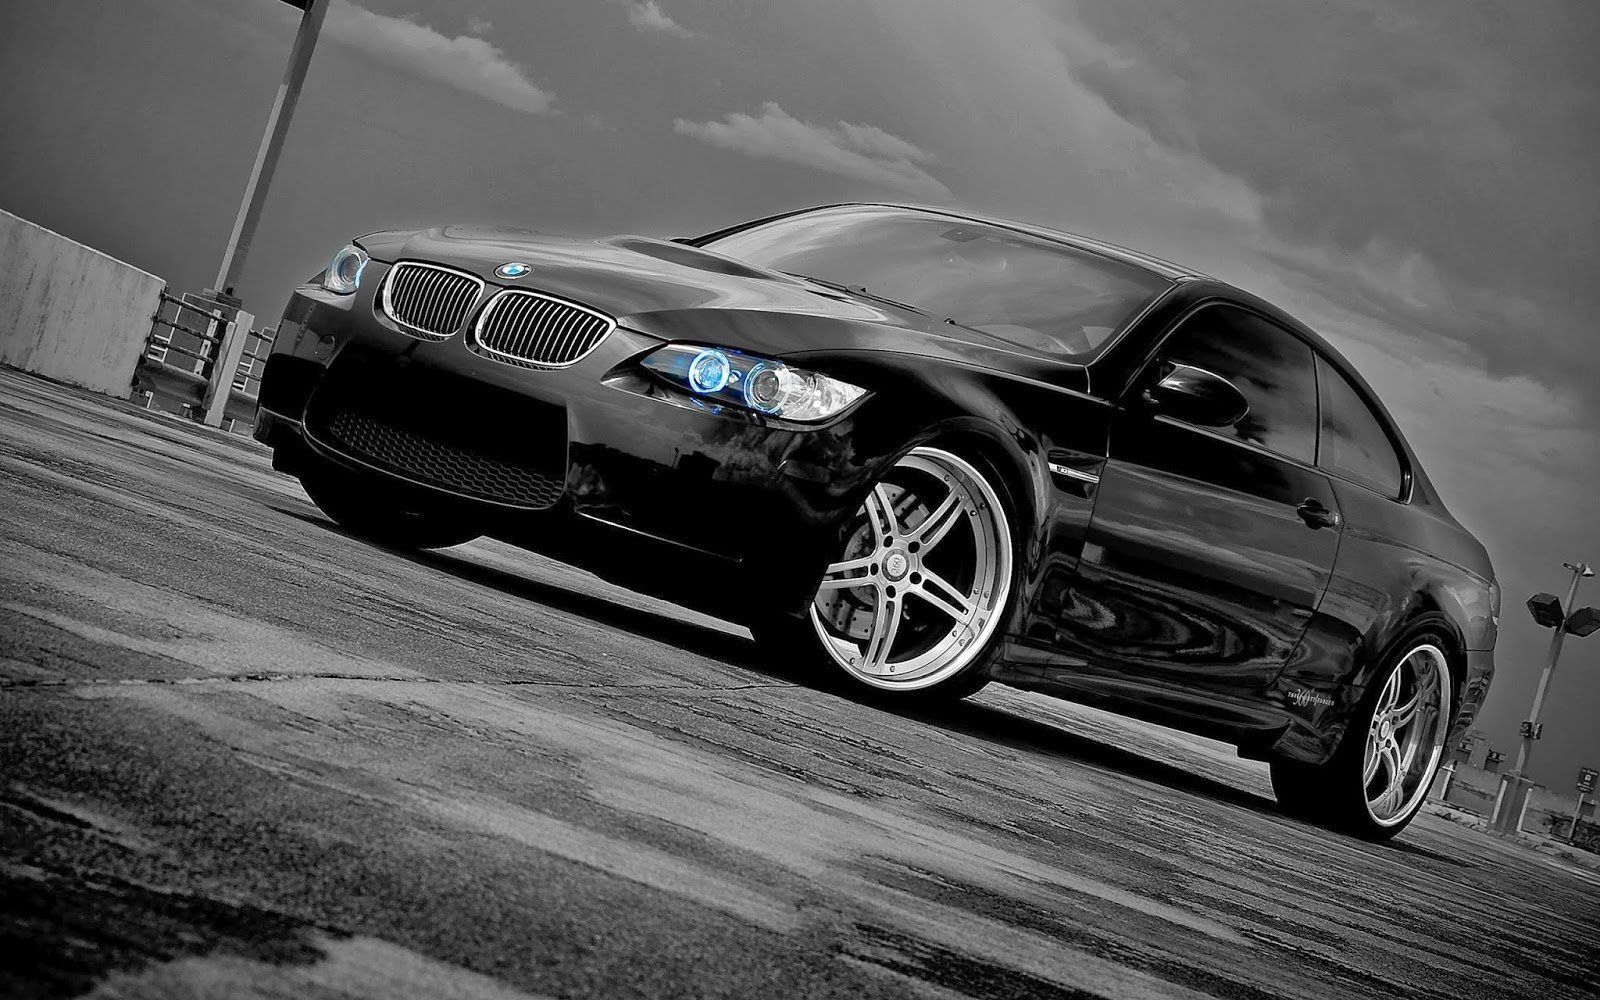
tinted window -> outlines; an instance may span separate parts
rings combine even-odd
[[[1317,464],[1333,473],[1361,484],[1392,498],[1399,498],[1402,486],[1402,465],[1393,444],[1380,420],[1350,382],[1319,357],[1317,363],[1321,395],[1321,448]]]
[[[705,244],[707,249],[770,269],[855,287],[994,336],[1002,345],[1073,357],[1092,354],[1148,300],[1171,285],[1169,281],[1144,269],[996,226],[899,209],[865,206],[808,212],[737,232]]]
[[[1214,429],[1310,464],[1315,456],[1317,408],[1314,356],[1309,346],[1288,332],[1243,310],[1214,306],[1200,310],[1167,340],[1160,355],[1166,361],[1196,366],[1226,378],[1240,390],[1250,405],[1247,415],[1234,426]]]

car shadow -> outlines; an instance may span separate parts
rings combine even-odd
[[[594,622],[778,680],[826,693],[955,734],[1013,750],[1076,762],[1221,802],[1259,814],[1299,821],[1281,808],[1275,800],[1228,783],[1043,721],[969,699],[950,704],[895,705],[861,692],[830,675],[763,656],[749,638],[629,604],[605,595],[592,594],[480,563],[447,550],[386,549],[397,556],[510,596],[577,615]],[[280,513],[369,545],[374,544],[319,515],[268,504]],[[1388,847],[1437,861],[1457,863],[1445,856],[1413,845],[1390,842]]]
[[[448,550],[399,552],[413,562],[446,572],[461,579],[494,589],[506,595],[581,616],[591,621],[732,665],[753,668],[754,645],[749,638],[640,607],[629,605],[603,595],[589,594],[554,583],[548,583],[451,554]]]
[[[1256,812],[1283,815],[1275,800],[1175,765],[1036,719],[979,702],[966,700],[950,704],[910,708],[876,706],[899,716],[1010,749],[1071,760],[1163,786],[1217,800]]]
[[[368,546],[380,548],[412,563],[434,569],[515,598],[584,617],[590,621],[734,665],[756,669],[753,643],[747,638],[609,598],[504,570],[443,550],[417,550],[384,546],[343,528],[324,516],[277,505],[266,505],[278,512]],[[801,684],[798,677],[784,677]]]

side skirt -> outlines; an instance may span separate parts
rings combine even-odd
[[[1318,764],[1331,756],[1343,734],[1350,701],[1360,693],[1308,691],[1301,682],[1281,680],[1265,688],[1248,691],[1230,691],[1182,686],[1150,678],[1075,671],[1069,665],[1036,663],[1037,651],[1009,642],[991,675],[996,682],[1092,706],[1235,745],[1241,757],[1258,760],[1285,759]]]

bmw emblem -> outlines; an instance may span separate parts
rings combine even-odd
[[[497,268],[495,273],[499,278],[514,279],[522,277],[532,270],[530,265],[520,262],[508,262]]]

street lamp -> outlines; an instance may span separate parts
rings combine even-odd
[[[230,237],[222,258],[213,291],[217,300],[238,307],[233,291],[251,246],[283,144],[329,5],[329,0],[282,0],[303,12],[287,66],[258,151]]]
[[[1582,637],[1600,629],[1600,610],[1589,607],[1570,612],[1582,579],[1595,576],[1594,570],[1585,563],[1564,563],[1573,574],[1565,602],[1559,601],[1553,594],[1539,593],[1530,598],[1527,605],[1536,623],[1554,630],[1546,662],[1534,699],[1529,719],[1521,724],[1521,742],[1515,768],[1503,777],[1495,805],[1494,828],[1502,833],[1519,831],[1527,796],[1533,784],[1527,773],[1534,741],[1542,737],[1541,709],[1567,633]]]

